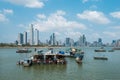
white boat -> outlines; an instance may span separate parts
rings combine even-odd
[[[22,48],[24,49],[19,49],[15,52],[18,53],[30,53],[32,51],[27,49],[28,48]]]
[[[100,49],[96,49],[93,51],[98,52],[106,52],[106,51],[102,46]]]
[[[77,63],[82,63],[82,61],[79,57],[75,57],[77,58],[75,59]]]

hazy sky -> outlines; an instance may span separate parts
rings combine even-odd
[[[87,41],[92,42],[98,40],[98,38],[102,38],[103,42],[111,42],[114,38],[115,40],[120,39],[120,0],[0,0],[0,42],[14,42],[16,39],[17,41],[18,33],[22,33],[25,31],[27,31],[29,35],[30,25],[30,24],[34,24],[34,28],[37,29],[39,29],[40,33],[40,40],[42,41],[46,41],[53,32],[56,33],[57,38],[55,39],[64,41],[66,37],[69,37],[75,40],[75,41],[78,40],[81,35],[85,34],[86,38],[87,36]]]

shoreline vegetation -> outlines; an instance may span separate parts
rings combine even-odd
[[[0,48],[54,48],[65,47],[67,46],[61,45],[18,45],[11,43],[7,44],[9,43],[0,43]]]

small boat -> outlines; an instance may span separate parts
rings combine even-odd
[[[32,65],[32,60],[28,59],[24,59],[26,60],[21,60],[16,63],[19,65],[23,65],[24,67],[28,67]]]
[[[30,53],[32,51],[30,50],[29,50],[26,48],[22,49],[19,49],[15,52],[18,53]]]
[[[77,63],[82,63],[82,61],[79,57],[75,57],[77,58],[75,59]]]
[[[114,52],[114,50],[112,49],[110,50],[107,51],[109,52]]]
[[[98,52],[105,52],[107,51],[103,48],[99,48],[101,49],[96,49],[93,51]]]
[[[106,57],[94,57],[94,59],[99,60],[108,60],[108,58]]]
[[[32,60],[26,59],[28,60],[24,60],[23,63],[24,68],[25,67],[28,67],[32,65]]]
[[[120,47],[114,47],[113,50],[120,50]]]
[[[75,59],[77,63],[82,63],[82,61],[84,56],[84,52],[82,51],[83,52],[78,52],[75,54],[76,58],[77,59]]]

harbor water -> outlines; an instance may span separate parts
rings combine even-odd
[[[16,64],[18,60],[23,59],[27,57],[33,53],[33,52],[25,54],[22,54],[16,53],[17,48],[0,48],[0,80],[120,80],[120,50],[117,50],[113,52],[94,52],[94,51],[96,48],[85,47],[87,48],[80,48],[84,51],[84,55],[83,62],[82,64],[78,64],[75,62],[75,58],[66,57],[67,63],[66,65],[56,64],[47,64],[33,65],[30,67],[23,67],[22,65],[18,65]],[[95,60],[93,57],[95,56],[104,56],[108,58],[108,60]],[[64,50],[64,51],[68,48],[56,48],[55,51]],[[45,48],[41,48],[39,49],[48,50]],[[34,51],[33,47],[32,49],[31,47],[32,51]],[[104,48],[107,50],[110,48]]]

